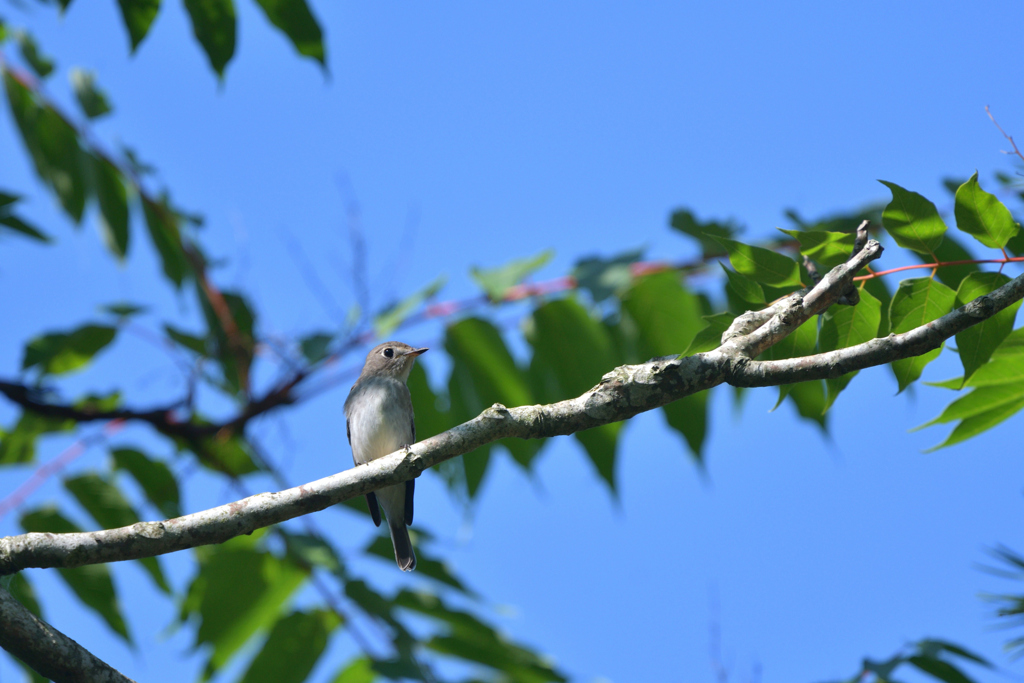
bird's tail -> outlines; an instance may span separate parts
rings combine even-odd
[[[406,525],[400,519],[393,523],[389,521],[389,528],[395,552],[396,560],[399,567],[402,571],[412,571],[416,565],[416,559]]]

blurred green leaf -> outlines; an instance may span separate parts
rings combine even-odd
[[[96,194],[100,207],[100,225],[102,238],[106,246],[121,260],[127,255],[129,236],[127,193],[120,171],[104,157],[94,157],[94,175]]]
[[[33,37],[29,34],[23,31],[19,31],[15,34],[23,58],[37,76],[44,79],[52,73],[55,65],[52,59],[41,52]]]
[[[27,579],[24,572],[20,572],[12,577],[7,589],[14,598],[31,613],[39,619],[43,619],[43,614],[34,589]]]
[[[1015,404],[1024,398],[1024,385],[1014,384],[1001,384],[984,387],[980,387],[964,395],[947,406],[939,416],[915,428],[914,431],[933,425],[971,418],[988,413],[1001,408],[1009,404]]]
[[[269,20],[289,38],[296,49],[300,54],[317,60],[322,65],[326,65],[321,28],[304,0],[257,0]]]
[[[338,616],[326,610],[315,610],[307,612],[296,611],[278,620],[274,625],[263,647],[252,661],[242,679],[241,683],[300,683],[307,678],[326,647],[329,635],[340,623]]]
[[[68,333],[50,333],[37,337],[29,342],[25,349],[22,365],[23,371],[37,366],[43,374],[62,374],[82,367],[91,361],[93,357],[113,341],[117,330],[112,327],[96,325],[86,325]]]
[[[144,313],[148,311],[148,307],[133,304],[125,302],[125,303],[110,304],[100,307],[101,311],[123,318],[127,318]]]
[[[148,457],[140,451],[128,448],[120,448],[111,451],[115,467],[128,473],[142,489],[150,503],[168,518],[180,517],[180,496],[177,481],[174,475],[165,463]]]
[[[533,257],[514,260],[501,267],[486,269],[474,267],[470,270],[472,277],[492,301],[500,301],[504,299],[510,289],[522,282],[524,278],[542,267],[554,257],[554,250],[547,250]]]
[[[35,460],[37,438],[44,434],[56,432],[65,432],[73,430],[76,424],[72,419],[65,420],[43,416],[29,411],[24,411],[13,429],[6,434],[0,433],[0,465],[18,464],[31,462]]]
[[[753,279],[760,283],[780,287],[797,287],[801,286],[799,266],[793,259],[765,248],[753,246],[722,238],[715,239],[723,246],[729,256],[730,262],[736,271]]]
[[[129,526],[138,523],[141,519],[117,487],[93,472],[64,480],[64,486],[99,525],[106,530]],[[138,560],[160,590],[169,594],[171,591],[156,557],[148,557]]]
[[[208,677],[223,667],[235,653],[255,635],[268,629],[276,622],[285,603],[302,584],[308,573],[290,562],[254,548],[250,538],[236,539],[211,549],[200,558],[200,568],[190,587],[183,607],[184,613],[198,616],[201,622],[196,633],[196,646],[207,644],[212,647],[204,678]]]
[[[1013,330],[1016,313],[1022,302],[1016,301],[998,313],[971,326],[956,335],[957,346],[963,367],[965,379],[970,379],[974,372],[986,363],[994,352]],[[962,306],[981,296],[986,295],[1010,281],[1009,277],[1000,273],[988,272],[978,272],[970,275],[963,280],[956,294],[956,306]]]
[[[62,578],[81,601],[100,616],[110,627],[116,633],[130,643],[131,639],[124,620],[108,566],[103,563],[72,568],[57,569]],[[82,531],[53,507],[44,507],[24,514],[21,518],[21,526],[26,532],[49,533],[76,533]]]
[[[613,369],[619,362],[613,340],[607,329],[595,319],[575,300],[567,298],[548,302],[534,311],[531,318],[532,330],[528,336],[533,352],[529,373],[535,396],[541,403],[549,403],[579,396],[599,383],[603,375]],[[576,433],[575,438],[583,445],[596,469],[614,491],[615,487],[615,457],[617,436],[623,424],[612,423]]]
[[[764,360],[780,360],[806,356],[814,352],[817,343],[818,331],[818,317],[812,317],[805,322],[788,336],[765,351],[760,358]],[[810,412],[805,414],[818,404],[818,393],[813,390],[805,390],[793,401],[798,403],[799,413],[804,417],[811,417]],[[778,387],[779,394],[774,410],[786,399],[795,387],[800,386],[793,384],[783,384]],[[818,416],[813,418],[821,426],[825,426]],[[821,405],[824,412],[824,398],[822,394]]]
[[[829,269],[846,262],[851,256],[855,239],[855,233],[831,232],[821,231],[787,230],[779,229],[784,233],[797,240],[800,245],[800,252],[816,263]]]
[[[859,303],[853,306],[832,306],[824,313],[818,338],[819,351],[826,352],[846,348],[874,339],[878,329],[881,316],[881,303],[866,290],[861,290]],[[826,410],[831,407],[841,391],[846,387],[857,373],[853,372],[838,378],[826,379]]]
[[[454,574],[446,562],[433,557],[417,542],[415,548],[417,560],[416,572],[421,575],[426,576],[444,585],[469,595],[474,595]],[[385,534],[378,534],[364,550],[365,554],[377,556],[393,566],[395,561],[395,553],[389,536]]]
[[[189,266],[182,243],[179,227],[179,218],[166,202],[155,203],[143,195],[142,202],[147,228],[151,239],[159,254],[165,275],[179,288],[184,280],[185,274],[189,272]]]
[[[1000,402],[994,405],[988,410],[974,414],[962,420],[953,430],[946,440],[934,447],[928,449],[924,452],[932,452],[948,446],[954,445],[973,437],[993,427],[1019,412],[1024,406],[1024,396],[1016,401]],[[997,387],[977,388],[961,400],[967,399],[979,392],[994,391]],[[983,395],[978,401],[985,399],[986,395]]]
[[[937,658],[920,655],[907,657],[907,661],[923,672],[939,680],[949,683],[973,683],[972,679],[968,678],[958,669],[951,664],[943,660]]]
[[[183,0],[189,14],[194,33],[206,54],[211,66],[219,76],[223,77],[224,68],[234,55],[236,36],[236,15],[232,0]]]
[[[721,255],[725,253],[721,245],[715,238],[723,238],[730,239],[740,232],[740,228],[730,221],[721,222],[712,220],[704,222],[700,222],[691,211],[683,209],[673,212],[670,218],[670,226],[674,229],[695,238],[699,241],[705,259]]]
[[[359,657],[345,664],[342,669],[333,680],[332,683],[373,683],[377,678],[370,661],[364,657]]]
[[[942,241],[943,236],[947,229],[934,204],[919,194],[905,189],[893,183],[885,181],[879,181],[892,191],[892,200],[885,208],[882,218],[884,227],[892,235],[899,246],[926,254],[932,254]]]
[[[952,310],[956,295],[954,291],[941,283],[929,278],[916,278],[902,281],[892,300],[889,311],[890,331],[898,334],[906,332],[938,318]],[[892,367],[898,381],[900,393],[911,383],[919,378],[924,367],[938,356],[940,350],[936,349],[920,356],[894,361]]]
[[[788,385],[787,395],[796,405],[798,413],[801,417],[816,422],[823,430],[827,430],[826,395],[824,382],[817,380]]]
[[[4,215],[0,210],[0,226],[5,226],[12,231],[24,236],[44,243],[48,243],[52,241],[50,237],[31,224],[16,216],[12,215]]]
[[[620,294],[630,286],[633,280],[632,267],[643,255],[643,249],[638,249],[623,253],[610,259],[604,259],[597,257],[591,257],[580,259],[573,268],[572,275],[579,288],[589,292],[594,303],[599,303]]]
[[[310,364],[318,363],[329,355],[329,348],[334,339],[332,334],[320,332],[312,334],[305,337],[300,341],[300,348],[303,355]]]
[[[118,0],[124,23],[128,31],[131,43],[131,50],[133,53],[148,33],[153,21],[157,15],[160,7],[160,0]]]
[[[88,192],[88,177],[75,130],[52,108],[39,106],[31,92],[8,72],[4,71],[3,76],[9,104],[23,140],[33,160],[37,173],[54,191],[66,212],[77,223],[81,221]]]
[[[468,661],[484,665],[504,674],[511,680],[526,683],[563,682],[568,680],[535,653],[508,641],[487,625],[467,612],[452,609],[436,596],[403,590],[394,598],[394,605],[445,624],[450,628],[448,635],[433,637],[426,646],[435,651]]]
[[[1012,237],[1017,234],[1019,227],[1006,207],[993,195],[983,191],[978,183],[978,175],[977,170],[966,183],[960,186],[955,195],[955,214],[958,229],[970,234],[988,248],[1002,249]]]
[[[164,330],[168,337],[181,346],[202,356],[208,356],[207,343],[205,339],[179,330],[168,324],[164,324]]]
[[[375,317],[373,323],[375,335],[381,338],[386,337],[404,321],[408,316],[425,302],[434,296],[443,288],[447,281],[447,276],[441,275],[430,284],[403,300],[391,306]]]
[[[84,113],[92,120],[113,111],[105,93],[96,86],[94,72],[78,68],[73,68],[69,75],[72,86],[77,100]]]
[[[344,577],[344,567],[342,561],[333,546],[323,539],[317,536],[306,534],[297,534],[279,528],[285,539],[288,558],[301,567],[315,568],[320,567],[339,577]]]

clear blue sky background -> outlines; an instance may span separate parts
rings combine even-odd
[[[165,3],[150,35],[132,59],[115,4],[77,1],[61,19],[49,8],[4,6],[9,22],[28,26],[61,66],[93,67],[117,110],[92,131],[105,144],[128,143],[157,168],[179,205],[206,215],[209,251],[228,260],[217,279],[252,292],[264,332],[288,336],[337,325],[337,316],[312,295],[302,270],[315,271],[342,311],[352,304],[348,207],[358,204],[374,304],[382,305],[447,272],[446,299],[474,294],[469,266],[493,266],[552,247],[558,255],[537,277],[561,276],[582,256],[645,247],[649,258],[678,259],[692,255],[692,245],[667,230],[669,211],[687,205],[704,217],[737,218],[754,238],[768,236],[790,206],[811,217],[889,197],[878,177],[951,205],[939,180],[980,171],[983,186],[994,190],[993,171],[1013,169],[1002,138],[984,114],[988,103],[1006,129],[1024,135],[1017,3],[541,3],[312,3],[326,31],[330,78],[292,49],[250,2],[241,2],[238,54],[220,85],[206,64],[178,2]],[[991,657],[1019,680],[1022,671],[1000,652],[1006,638],[977,594],[1007,587],[978,569],[996,542],[1023,549],[1019,416],[966,445],[922,455],[946,435],[942,429],[906,432],[937,414],[953,394],[924,387],[901,397],[885,368],[862,373],[835,405],[829,437],[774,403],[774,390],[752,391],[738,410],[727,391],[715,392],[705,477],[657,414],[636,417],[623,433],[619,459],[620,501],[613,500],[571,438],[548,442],[532,480],[501,457],[470,516],[450,500],[437,477],[425,476],[418,488],[417,523],[440,537],[439,550],[488,602],[486,609],[512,636],[538,647],[580,681],[713,681],[715,657],[728,667],[731,681],[800,682],[850,677],[863,656],[887,657],[910,640],[945,637]],[[28,193],[25,214],[60,239],[55,249],[6,238],[0,245],[0,376],[18,372],[22,341],[42,331],[96,318],[96,305],[122,299],[156,305],[142,326],[155,327],[160,316],[196,321],[196,311],[153,277],[154,255],[139,231],[127,266],[115,267],[96,239],[94,217],[76,234],[37,183],[6,107],[0,113],[0,188]],[[188,631],[165,634],[174,606],[151,607],[149,581],[132,566],[114,571],[139,648],[129,651],[97,619],[74,608],[62,583],[48,572],[32,572],[52,623],[134,678],[149,681],[186,681],[199,671]],[[347,380],[282,419],[268,419],[255,427],[293,483],[321,477],[351,463],[341,414]],[[90,370],[71,379],[69,391],[127,386],[129,401],[158,401],[182,389],[174,366],[130,334]],[[332,509],[316,516],[347,547],[359,547],[372,531],[362,518]],[[234,493],[197,478],[184,507],[190,512],[233,499]],[[351,652],[351,643],[340,637],[316,674],[323,681]],[[371,559],[362,569],[383,586],[398,580],[395,568]],[[434,384],[448,380],[444,355],[434,351],[423,358]],[[930,365],[925,380],[959,375],[956,357]],[[441,328],[424,326],[405,333],[409,343],[436,343]],[[0,472],[0,491],[9,491],[31,475],[28,468]],[[54,99],[72,109],[63,71],[46,86]],[[95,448],[75,462],[72,472],[102,466],[106,451]],[[144,430],[128,429],[115,442],[153,445]],[[59,496],[55,480],[34,494],[33,506]],[[177,586],[185,584],[187,562],[168,559]],[[70,440],[46,440],[41,459],[53,458]],[[0,521],[0,535],[19,532],[13,515]],[[0,662],[0,682],[21,675],[7,662]],[[289,244],[300,244],[308,266],[291,257]],[[720,653],[712,655],[712,629],[721,630]],[[0,402],[0,425],[17,414]],[[980,681],[1006,680],[1005,675],[978,672]]]

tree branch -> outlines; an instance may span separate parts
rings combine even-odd
[[[0,588],[0,637],[0,647],[17,657],[45,678],[61,683],[134,683],[130,679],[108,665],[73,640],[36,617],[23,606],[7,591]]]
[[[768,309],[773,312],[766,320],[762,311],[750,317],[753,323],[731,327],[723,336],[723,345],[713,351],[682,358],[665,357],[637,365],[620,366],[605,375],[599,384],[579,397],[552,404],[507,408],[497,403],[474,419],[380,459],[322,479],[279,492],[258,494],[223,506],[160,522],[145,522],[117,529],[69,534],[31,533],[0,539],[0,574],[9,574],[31,567],[66,567],[143,558],[216,543],[331,506],[348,499],[419,476],[427,468],[505,437],[542,438],[567,434],[626,419],[722,383],[738,386],[764,386],[827,378],[923,353],[938,346],[947,338],[991,316],[1024,297],[1024,275],[942,317],[906,333],[823,354],[777,361],[755,361],[750,358],[841,298],[855,273],[866,263],[880,254],[881,247],[873,240],[847,263],[836,267],[809,292],[791,295]]]

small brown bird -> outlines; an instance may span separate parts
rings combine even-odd
[[[415,427],[411,395],[406,383],[416,358],[428,350],[393,341],[378,345],[368,353],[362,372],[350,391],[344,407],[347,423],[347,433],[355,464],[363,464],[387,455],[415,442]],[[399,569],[410,572],[417,565],[407,528],[413,521],[414,479],[401,484],[388,486],[366,495],[367,503],[375,525],[380,526],[381,521],[379,507],[383,509],[389,528]]]

